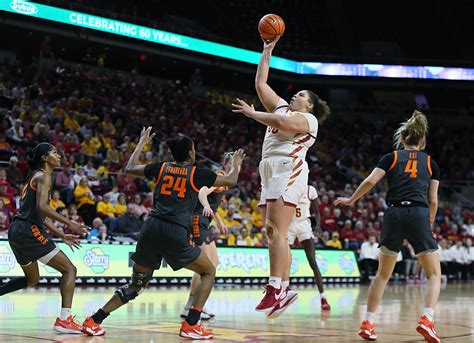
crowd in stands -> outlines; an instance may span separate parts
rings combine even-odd
[[[205,95],[196,95],[191,86],[173,81],[160,83],[149,80],[141,83],[132,76],[117,72],[95,73],[86,66],[53,67],[43,78],[36,78],[36,72],[27,66],[2,66],[0,70],[0,159],[5,164],[0,170],[0,232],[5,233],[19,205],[19,199],[28,170],[25,160],[26,150],[41,141],[50,141],[63,156],[63,168],[55,173],[50,205],[57,211],[91,227],[87,239],[91,241],[135,240],[152,207],[153,180],[127,176],[120,172],[136,145],[141,127],[152,125],[158,133],[153,143],[145,148],[139,160],[144,164],[171,159],[164,139],[183,133],[195,139],[199,162],[215,169],[219,165],[208,161],[219,161],[224,152],[240,147],[245,148],[248,157],[244,162],[238,186],[226,193],[218,211],[229,231],[225,236],[214,229],[216,244],[228,246],[265,246],[269,243],[266,231],[262,226],[262,214],[257,206],[259,195],[258,166],[264,127],[231,114],[229,103],[233,98],[210,91]],[[358,252],[365,279],[376,270],[378,254],[377,242],[385,209],[385,189],[382,184],[351,208],[336,208],[333,204],[336,197],[352,194],[363,176],[368,174],[379,156],[391,149],[391,138],[394,126],[389,123],[383,125],[359,119],[355,124],[334,116],[321,128],[316,147],[309,153],[310,179],[319,192],[322,236],[315,238],[317,248],[350,249]],[[471,240],[474,233],[474,213],[457,203],[442,202],[433,229],[440,244],[444,272],[454,278],[474,278],[474,253]],[[461,134],[439,145],[430,139],[428,146],[441,168],[443,178],[470,179],[474,177],[472,163],[468,153],[470,136]],[[406,279],[414,278],[418,271],[416,258],[410,245],[406,243],[400,255],[400,275]],[[431,133],[438,138],[447,132],[434,126]],[[453,160],[453,149],[461,158]],[[330,133],[337,128],[338,135]]]

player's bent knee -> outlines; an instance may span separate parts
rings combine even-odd
[[[267,230],[267,232],[268,238],[270,243],[275,240],[275,239],[278,235],[278,230],[277,226],[271,221],[272,220],[266,219],[265,226]]]
[[[132,279],[130,283],[121,287],[115,291],[119,297],[124,305],[125,304],[134,299],[146,288],[153,275],[153,272],[137,272],[134,266],[133,268]]]

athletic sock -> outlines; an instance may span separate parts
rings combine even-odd
[[[93,319],[95,323],[100,324],[110,315],[104,311],[102,310],[104,309],[99,309],[93,316],[92,314],[92,319]]]
[[[61,308],[60,319],[62,320],[66,320],[71,314],[71,309],[69,308]]]
[[[269,285],[270,285],[276,289],[280,289],[281,287],[281,283],[282,279],[278,277],[272,276],[270,276],[269,279]]]
[[[321,293],[320,294],[320,298],[322,299],[326,299],[326,297],[324,293],[325,292]]]
[[[203,309],[193,306],[192,306],[190,310],[186,319],[187,323],[192,326],[197,324],[199,322],[202,310]]]
[[[288,286],[289,288],[290,282],[289,280],[285,280],[281,282],[281,287],[282,289],[286,289]]]
[[[0,287],[0,296],[19,290],[27,287],[27,281],[26,277],[22,276],[24,277],[17,277],[12,279],[8,282]]]
[[[189,295],[187,302],[184,308],[185,310],[189,310],[191,308],[193,299],[193,295]]]
[[[366,312],[365,319],[366,320],[370,322],[372,324],[374,323],[374,319],[375,313],[373,312]]]
[[[433,322],[434,314],[434,309],[430,308],[424,308],[423,311],[423,315],[424,315],[432,322]]]

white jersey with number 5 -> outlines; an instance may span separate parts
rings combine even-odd
[[[311,216],[310,211],[310,207],[311,201],[317,199],[318,195],[316,190],[313,186],[309,185],[308,184],[308,189],[306,193],[301,197],[298,203],[295,214],[292,220],[292,222],[300,222],[305,220]]]
[[[262,154],[263,159],[270,157],[288,157],[305,159],[306,154],[308,150],[315,142],[318,130],[318,122],[315,116],[311,113],[297,112],[293,112],[289,110],[289,105],[285,100],[280,99],[274,111],[274,115],[291,116],[297,114],[301,114],[307,119],[309,126],[309,131],[305,133],[301,133],[295,134],[269,127],[268,126],[263,143]]]

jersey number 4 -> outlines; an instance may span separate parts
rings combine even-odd
[[[167,175],[163,177],[163,182],[160,193],[164,195],[170,195],[172,194],[171,189],[177,192],[177,196],[180,198],[184,198],[186,194],[186,178],[178,177],[176,178],[172,176],[168,175]]]
[[[417,160],[408,160],[407,163],[405,170],[406,173],[410,173],[410,178],[417,178],[417,171],[418,173],[417,166]]]

